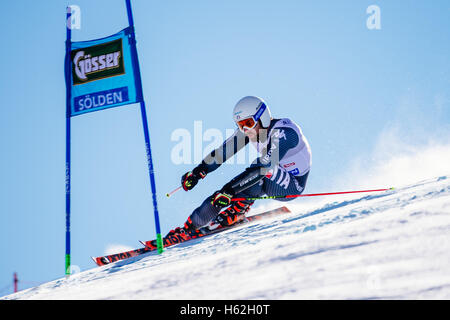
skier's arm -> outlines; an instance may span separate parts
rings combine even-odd
[[[214,150],[209,154],[205,157],[200,165],[207,173],[211,173],[219,167],[226,161],[234,155],[246,145],[249,141],[247,137],[240,131],[236,130],[221,146]]]
[[[214,150],[202,160],[202,161],[197,167],[190,171],[184,174],[181,179],[181,184],[184,190],[186,191],[190,190],[195,187],[199,180],[205,178],[207,174],[215,170],[223,163],[229,159],[247,144],[248,140],[243,133],[238,130],[236,130],[220,147]]]

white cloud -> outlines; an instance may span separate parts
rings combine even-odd
[[[348,171],[344,176],[343,183],[348,185],[348,187],[380,188],[385,187],[398,187],[435,177],[450,174],[450,142],[429,141],[428,143],[418,145],[404,144],[393,133],[384,133],[375,148],[372,154],[368,157],[362,156],[355,160]]]
[[[410,92],[399,99],[397,107],[388,116],[388,120],[379,135],[370,154],[358,155],[345,171],[335,177],[336,186],[351,188],[357,187],[378,188],[394,186],[398,187],[438,176],[450,174],[450,124],[442,120],[446,117],[444,111],[449,105],[445,95],[437,94],[428,102],[416,92]]]
[[[445,94],[436,94],[429,104],[420,94],[411,91],[401,97],[397,105],[387,117],[388,119],[382,128],[373,146],[372,151],[366,154],[358,154],[358,150],[355,150],[355,156],[351,162],[333,177],[329,178],[328,192],[346,191],[362,189],[377,189],[410,185],[424,180],[442,176],[450,176],[450,124],[442,120],[446,118],[445,110],[450,106]],[[258,202],[253,211],[260,212],[280,206],[284,204],[294,212],[306,212],[333,202],[346,200],[355,197],[355,193],[350,195],[344,195],[313,197],[307,197],[284,203],[276,201]]]

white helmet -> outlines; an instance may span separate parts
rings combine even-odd
[[[271,119],[272,119],[270,111],[263,99],[253,96],[247,96],[238,101],[234,108],[233,115],[233,119],[237,125],[241,121],[248,118],[252,118],[256,122],[260,120],[263,127],[265,128],[269,127]]]

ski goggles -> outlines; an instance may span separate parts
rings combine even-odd
[[[250,117],[237,122],[237,125],[242,132],[244,132],[245,129],[249,130],[253,129],[256,126],[257,122],[258,121],[255,121],[253,117]]]
[[[248,130],[254,129],[256,125],[261,116],[264,112],[266,110],[266,106],[263,102],[255,115],[251,117],[243,119],[237,122],[237,125],[240,130],[240,131],[244,132],[246,128]]]

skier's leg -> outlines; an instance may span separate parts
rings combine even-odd
[[[294,176],[288,172],[285,168],[278,166],[271,174],[263,179],[263,184],[262,189],[265,194],[269,196],[284,196],[289,195],[300,194],[304,191],[309,172],[301,176]],[[281,201],[290,201],[296,198],[281,199],[275,199]]]
[[[209,196],[203,201],[201,205],[194,210],[190,216],[189,216],[187,221],[191,223],[193,227],[197,229],[198,228],[202,226],[203,226],[216,217],[220,210],[221,209],[217,208],[211,204],[211,196]]]
[[[216,207],[211,204],[211,196],[208,196],[197,209],[196,208],[188,218],[182,227],[178,227],[170,231],[163,239],[164,246],[167,246],[182,242],[193,237],[200,237],[204,234],[198,229],[213,220],[218,224],[225,226],[233,224],[244,219],[246,213],[254,202],[249,200],[232,202],[232,204],[222,212]],[[238,197],[255,197],[261,195],[263,183],[261,182],[236,195]],[[157,247],[156,240],[150,242],[156,249]]]
[[[241,221],[245,219],[245,214],[249,211],[255,200],[241,200],[239,201],[234,201],[231,205],[221,212],[220,212],[215,220],[215,222],[223,226],[229,226]],[[241,192],[235,195],[236,198],[248,198],[261,196],[263,193],[262,189],[263,181],[260,182]]]
[[[194,210],[187,220],[187,224],[192,226],[196,229],[205,225],[216,218],[220,214],[224,217],[225,223],[220,223],[224,225],[229,225],[243,219],[245,213],[247,212],[254,201],[241,201],[233,202],[229,207],[222,211],[211,203],[211,196],[208,196],[199,207]],[[237,197],[255,197],[261,195],[262,189],[262,182],[256,184],[245,190],[235,195]],[[227,184],[225,186],[242,178],[242,174],[235,177]]]
[[[188,238],[196,235],[201,236],[198,229],[214,219],[223,226],[231,225],[244,219],[246,213],[250,208],[254,201],[250,200],[237,201],[232,203],[229,207],[222,211],[211,204],[211,196],[208,196],[197,209],[196,208],[188,218],[183,227],[172,230],[164,237],[164,244],[170,244],[172,238],[174,243],[182,241],[184,237]],[[284,168],[278,167],[272,176],[265,178],[258,183],[243,191],[234,196],[242,198],[263,196],[262,194],[275,195],[299,194],[303,191],[306,181],[307,174],[302,180],[291,175]]]
[[[210,197],[209,197],[203,201],[203,203],[197,208],[196,208],[188,218],[182,227],[178,227],[169,231],[163,238],[163,242],[164,246],[167,246],[179,243],[190,239],[194,237],[201,237],[202,235],[198,228],[209,222],[209,216],[212,220],[218,213],[219,209],[215,208],[211,203]],[[150,243],[156,247],[156,239]]]
[[[264,178],[257,184],[239,193],[234,197],[239,198],[250,198],[262,196],[265,194],[269,196],[282,196],[294,194],[301,194],[304,190],[307,181],[308,173],[300,177],[294,176],[282,167],[276,167],[276,169]],[[242,200],[220,212],[216,220],[223,226],[231,225],[244,219],[250,207],[255,202],[252,200]],[[295,198],[289,199],[276,199],[282,201],[288,201]],[[237,204],[241,204],[244,208],[242,211]]]

